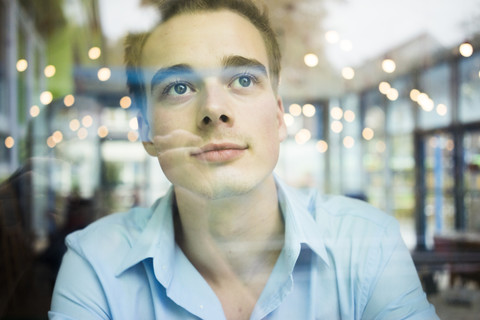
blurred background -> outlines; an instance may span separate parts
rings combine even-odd
[[[283,53],[283,70],[280,91],[284,101],[289,137],[283,144],[276,172],[291,184],[301,188],[314,187],[325,193],[342,194],[366,200],[399,220],[403,237],[412,254],[425,289],[442,319],[478,319],[480,305],[480,0],[268,0],[267,4]],[[155,159],[147,156],[138,137],[138,124],[127,93],[123,65],[123,41],[127,33],[147,30],[160,19],[148,0],[0,0],[0,319],[45,319],[55,277],[64,249],[63,240],[66,234],[110,213],[126,210],[136,205],[149,206],[170,187]]]

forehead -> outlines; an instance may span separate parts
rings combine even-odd
[[[182,14],[174,17],[154,29],[146,42],[142,52],[142,66],[155,68],[179,64],[188,64],[195,68],[204,68],[208,69],[220,67],[223,58],[234,55],[257,60],[268,67],[268,57],[262,36],[255,26],[245,18],[231,11],[222,10],[220,11],[205,11],[188,14]]]

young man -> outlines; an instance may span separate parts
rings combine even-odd
[[[286,186],[272,174],[278,158],[279,145],[286,135],[282,103],[277,93],[280,64],[278,45],[266,17],[252,2],[243,0],[178,0],[166,2],[162,8],[162,22],[148,34],[130,39],[126,52],[132,96],[141,109],[141,131],[147,153],[158,158],[163,171],[173,185],[170,191],[149,209],[135,209],[127,213],[111,215],[72,235],[67,240],[69,249],[64,258],[55,289],[50,317],[81,319],[410,319],[436,319],[435,311],[427,301],[408,251],[401,240],[397,224],[392,218],[361,202],[339,197],[328,198],[312,192],[308,196]]]

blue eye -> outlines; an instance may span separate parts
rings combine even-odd
[[[238,78],[238,80],[239,84],[243,87],[249,87],[251,85],[252,81],[250,77],[246,76],[242,76]]]
[[[164,90],[162,94],[165,96],[180,96],[185,95],[189,93],[193,90],[189,84],[188,83],[180,82],[174,82],[170,84],[169,84]]]
[[[184,84],[181,83],[174,85],[173,89],[177,95],[178,94],[181,95],[186,93],[188,89],[188,87]]]
[[[241,73],[243,74],[239,74],[234,77],[232,82],[231,85],[233,88],[241,89],[245,88],[251,88],[258,82],[257,78],[253,75],[249,73]]]

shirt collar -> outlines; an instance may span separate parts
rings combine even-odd
[[[165,196],[158,200],[151,208],[152,214],[143,231],[137,239],[133,239],[131,248],[127,252],[124,259],[117,269],[116,275],[118,276],[131,267],[144,260],[149,258],[153,258],[157,252],[161,252],[165,262],[168,262],[168,266],[161,269],[170,271],[163,274],[159,280],[165,285],[168,285],[172,270],[175,254],[175,241],[172,210],[173,206],[174,196],[173,188],[170,188]],[[299,190],[289,187],[282,181],[275,176],[279,203],[285,222],[285,247],[292,248],[300,244],[305,244],[323,260],[328,265],[329,265],[327,252],[322,237],[322,226],[318,224],[314,217],[316,208],[315,207],[316,192],[308,194]]]
[[[326,265],[329,266],[329,260],[324,241],[323,242],[324,227],[315,220],[315,215],[318,214],[316,206],[317,190],[312,190],[309,192],[292,188],[275,176],[277,188],[279,203],[285,222],[285,246],[291,248],[302,244],[306,245],[323,260]]]
[[[170,263],[173,263],[175,252],[175,241],[173,221],[173,207],[174,195],[173,188],[170,188],[166,195],[153,204],[151,208],[152,214],[144,229],[140,234],[137,239],[132,239],[132,243],[131,247],[127,252],[124,259],[117,269],[116,275],[118,276],[125,271],[143,260],[154,257],[160,248],[161,255]],[[165,281],[168,281],[168,275],[165,275]]]

